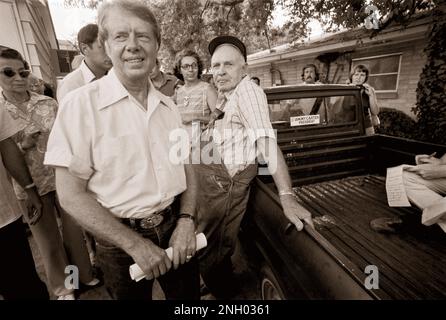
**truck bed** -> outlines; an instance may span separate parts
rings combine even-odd
[[[437,225],[429,227],[421,225],[421,212],[414,208],[392,208],[387,205],[385,189],[385,178],[377,175],[362,175],[341,179],[295,187],[296,193],[302,205],[315,214],[314,218],[317,231],[348,259],[360,272],[364,272],[367,265],[374,265],[378,267],[379,273],[379,289],[375,291],[380,298],[389,299],[446,299],[446,235]],[[384,217],[400,217],[404,222],[397,227],[395,233],[383,233],[375,231],[370,227],[370,222],[375,219]]]

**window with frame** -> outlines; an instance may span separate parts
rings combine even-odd
[[[351,70],[358,65],[363,65],[367,67],[369,71],[369,76],[367,82],[369,84],[379,93],[393,92],[397,93],[402,53],[395,53],[392,54],[368,57],[353,59],[352,62]]]

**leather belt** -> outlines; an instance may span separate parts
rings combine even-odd
[[[153,213],[149,216],[144,218],[121,218],[121,222],[135,229],[150,229],[154,228],[158,226],[172,213],[172,209],[170,205],[167,208],[161,211]]]

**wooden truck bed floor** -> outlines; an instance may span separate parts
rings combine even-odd
[[[437,226],[426,227],[421,224],[421,212],[415,208],[390,208],[387,204],[385,189],[385,178],[377,175],[363,175],[309,185],[295,188],[296,193],[302,204],[312,212],[324,213],[319,216],[315,216],[316,229],[354,264],[363,272],[368,264],[378,266],[379,274],[379,286],[380,296],[392,299],[446,299],[446,234]],[[384,217],[393,218],[398,217],[403,220],[394,233],[385,233],[374,231],[370,226],[370,221]]]

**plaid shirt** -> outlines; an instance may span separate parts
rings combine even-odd
[[[213,135],[213,139],[227,169],[230,175],[233,176],[238,172],[243,170],[256,159],[256,140],[262,137],[276,138],[270,120],[267,100],[262,88],[250,81],[248,76],[245,76],[239,83],[235,89],[225,94],[227,99],[224,109],[224,117],[220,120],[216,120]]]

